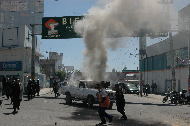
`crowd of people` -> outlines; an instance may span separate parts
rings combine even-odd
[[[20,78],[19,80],[18,78],[11,81],[9,80],[11,79],[7,78],[3,77],[2,82],[3,87],[2,90],[2,94],[7,96],[7,100],[11,99],[10,104],[14,105],[13,106],[13,110],[14,109],[13,113],[17,113],[16,109],[19,110],[20,108],[20,104],[22,100],[23,96],[23,86],[20,82]],[[34,96],[35,98],[36,92],[38,97],[39,95],[40,88],[39,81],[38,79],[36,83],[35,80],[31,80],[31,78],[28,82],[27,90],[28,100],[31,100]]]
[[[37,96],[39,96],[40,89],[39,80],[38,78],[37,82],[34,82],[36,81],[31,79],[28,81],[27,90],[28,100],[30,100],[34,98],[37,92]]]
[[[20,104],[22,100],[23,94],[23,87],[20,82],[20,79],[16,79],[16,81],[14,80],[11,82],[8,77],[7,80],[4,76],[2,83],[3,81],[2,85],[3,83],[3,94],[5,94],[7,98],[8,101],[9,97],[11,99],[11,103],[9,103],[13,105],[13,109],[14,109],[13,113],[16,113],[17,112],[16,109],[19,110],[20,108]]]

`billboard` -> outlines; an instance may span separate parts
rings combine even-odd
[[[44,0],[0,0],[0,28],[7,28],[16,27],[22,25],[27,25],[28,29],[29,27],[31,31],[32,29],[30,25],[31,24],[41,24],[41,20],[43,16],[44,10]],[[41,34],[41,26],[36,26],[35,28],[35,32]]]
[[[12,62],[0,62],[0,71],[18,71],[22,70],[22,62],[20,61],[14,61]]]
[[[76,38],[81,38],[82,36],[77,35],[74,31],[74,24],[79,20],[83,18],[83,16],[66,16],[62,17],[46,17],[42,18],[42,39],[59,39]]]
[[[42,20],[42,39],[59,39],[76,38],[80,38],[83,36],[81,35],[77,35],[74,31],[74,24],[79,20],[83,19],[85,17],[83,16],[66,16],[62,17],[43,17]],[[132,25],[139,26],[139,29],[137,27],[137,31],[133,31],[133,33],[132,35],[126,32],[124,32],[121,34],[116,31],[111,33],[106,36],[109,36],[110,38],[117,37],[149,37],[153,38],[162,37],[167,37],[168,35],[168,33],[171,29],[170,21],[169,17],[170,18],[169,14],[164,12],[160,12],[160,14],[150,18],[151,17],[146,17],[149,18],[150,22],[146,23],[147,22],[138,22],[138,24],[134,24]],[[144,14],[138,13],[137,16],[144,18],[143,15]],[[140,30],[140,26],[141,27],[145,25],[147,25],[147,28],[141,28]],[[113,26],[112,28],[110,24],[110,30],[111,28],[113,32],[115,30]],[[160,19],[164,19],[164,21],[160,21]]]

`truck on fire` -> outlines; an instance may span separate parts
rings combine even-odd
[[[77,85],[69,84],[69,82],[62,83],[58,91],[60,95],[61,94],[66,95],[65,101],[66,99],[66,104],[72,104],[72,101],[82,101],[83,103],[88,105],[88,107],[92,107],[94,103],[95,104],[99,104],[99,93],[98,88],[100,83],[96,81],[92,81],[80,80]],[[113,104],[116,98],[115,97],[115,93],[117,92],[108,89],[108,87],[110,84],[109,82],[105,82],[107,88],[106,89],[107,92],[110,100],[110,107],[108,108],[112,108]]]

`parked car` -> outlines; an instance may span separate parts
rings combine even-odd
[[[139,95],[139,90],[134,84],[126,83],[119,83],[119,85],[122,90],[124,94],[127,93],[133,93]]]

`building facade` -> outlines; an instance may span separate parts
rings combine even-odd
[[[16,78],[20,78],[20,82],[25,86],[23,87],[27,87],[27,82],[31,75],[31,65],[32,45],[32,41],[31,32],[28,28],[27,26],[23,25],[23,26],[12,28],[4,29],[0,29],[0,76],[3,77],[3,76],[8,77],[12,80]],[[45,75],[44,75],[40,73],[39,61],[39,57],[43,57],[42,53],[41,55],[40,52],[40,43],[39,38],[38,40],[36,36],[35,40],[36,44],[35,51],[35,67],[36,79],[37,79],[41,78],[40,82],[41,86],[45,80]]]
[[[55,76],[55,60],[53,59],[40,59],[40,61],[41,73],[45,74],[47,78],[48,76],[50,79],[51,76]]]
[[[59,71],[57,70],[63,71],[61,70],[62,66],[63,54],[64,53],[60,53],[60,55],[56,52],[49,52],[49,59],[54,59],[55,61],[55,71]]]
[[[179,18],[178,27],[178,33],[172,36],[174,55],[174,61],[175,73],[172,73],[171,66],[170,40],[169,38],[160,42],[147,47],[146,48],[146,54],[140,62],[142,70],[142,79],[144,83],[145,84],[149,84],[151,85],[155,83],[157,84],[157,92],[160,93],[165,93],[168,87],[172,90],[175,89],[176,91],[180,91],[183,89],[187,89],[187,95],[190,95],[190,83],[188,82],[189,74],[189,65],[188,67],[189,59],[189,52],[190,46],[189,48],[190,43],[189,39],[190,27],[190,20],[189,16],[190,10],[190,5],[189,5],[184,8],[178,12],[178,20]],[[176,79],[176,85],[173,85],[172,78],[172,74],[174,74]]]

